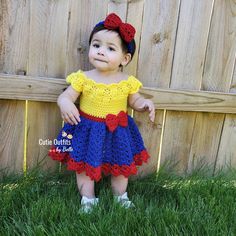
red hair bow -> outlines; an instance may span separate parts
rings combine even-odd
[[[135,33],[136,31],[134,27],[131,24],[127,23],[123,23],[119,16],[114,13],[110,13],[106,18],[104,22],[104,26],[108,29],[119,29],[120,35],[122,38],[126,43],[130,43],[134,38]]]
[[[105,122],[110,132],[113,132],[117,127],[119,125],[123,127],[126,127],[128,124],[128,119],[127,114],[123,111],[121,111],[118,115],[110,114],[107,115],[106,118]]]

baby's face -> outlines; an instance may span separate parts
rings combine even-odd
[[[118,33],[113,31],[103,30],[94,34],[90,45],[89,52],[89,60],[90,62],[96,69],[104,71],[113,71],[118,70],[120,64],[125,65],[129,62],[130,58],[130,54],[128,55],[122,51],[121,42],[121,40]]]

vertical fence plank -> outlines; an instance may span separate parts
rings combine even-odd
[[[35,76],[64,77],[65,74],[66,64],[65,60],[66,56],[67,28],[68,20],[68,1],[58,0],[60,1],[31,1],[30,33],[29,54],[29,64],[27,74]],[[44,169],[54,168],[58,165],[50,159],[47,155],[50,145],[40,145],[39,140],[47,140],[45,139],[53,140],[61,127],[62,122],[57,104],[37,102],[29,102],[28,119],[28,134],[27,157],[27,167],[30,168],[35,167],[39,162]]]
[[[230,167],[236,168],[236,153],[235,149],[236,135],[236,116],[232,114],[227,114],[224,121],[224,125],[221,137],[221,139],[218,154],[215,166],[215,170],[223,169],[227,169]]]
[[[172,67],[173,57],[177,27],[179,9],[180,5],[180,1],[176,1],[168,0],[164,1],[158,0],[157,1],[147,0],[144,5],[144,12],[143,17],[142,32],[140,40],[140,46],[138,64],[138,75],[142,80],[145,86],[163,88],[169,88]]]
[[[235,168],[236,166],[236,153],[235,149],[236,135],[236,116],[233,114],[226,114],[225,119],[224,125],[222,133],[220,145],[216,163],[216,170],[221,169],[227,169],[228,166]],[[232,93],[236,93],[236,61],[235,63],[234,68],[233,78],[232,80],[230,92]]]
[[[162,127],[163,125],[164,112],[157,112],[156,114],[155,123],[153,124],[149,121],[146,113],[135,112],[134,114],[135,121],[142,135],[145,145],[146,148],[150,155],[150,159],[149,159],[148,163],[143,165],[138,168],[138,176],[136,177],[143,177],[149,175],[149,174],[157,172],[159,163],[159,157],[161,138]],[[134,179],[136,178],[135,176]]]
[[[123,21],[125,21],[126,20],[127,12],[128,1],[126,0],[121,1],[113,0],[109,0],[108,5],[108,14],[112,12],[114,12],[120,16]]]
[[[171,168],[175,169],[177,173],[182,173],[187,169],[190,147],[191,147],[192,133],[194,126],[196,114],[193,112],[183,112],[167,111],[165,122],[165,125],[163,135],[163,140],[161,156],[160,164],[166,168]]]
[[[27,63],[28,47],[29,16],[29,5],[28,1],[20,1],[12,0],[8,1],[2,0],[0,3],[0,72],[3,73],[17,74],[21,70],[26,70]],[[24,144],[24,121],[25,101],[14,101],[2,100],[0,103],[0,130],[1,134],[0,145],[0,169],[3,169],[9,173],[18,173],[22,172],[23,168]]]
[[[23,155],[24,133],[24,113],[25,103],[22,101],[16,101],[0,100],[0,130],[1,134],[0,141],[0,171],[4,171],[0,174],[21,173],[23,170]]]
[[[170,88],[177,89],[200,89],[204,62],[210,23],[212,9],[214,0],[208,1],[181,0],[181,4],[175,50]],[[176,112],[168,111],[166,115],[166,121],[163,140],[162,155],[162,163],[167,162],[178,163],[175,168],[178,171],[182,172],[188,170],[188,165],[189,157],[193,140],[194,125],[196,116],[196,113],[188,112]],[[173,139],[173,133],[175,138]]]
[[[224,121],[224,114],[204,113],[200,112],[196,114],[196,119],[193,131],[191,146],[189,158],[187,171],[191,173],[192,169],[199,169],[206,165],[213,171],[220,139],[222,130],[222,126]]]
[[[229,92],[232,93],[236,93],[236,61],[235,59],[234,70],[232,80]]]
[[[140,41],[140,46],[137,71],[138,78],[143,82],[144,86],[160,87],[165,88],[169,87],[175,39],[179,7],[180,1],[153,1],[149,0],[144,2],[144,7],[142,29]],[[151,123],[147,113],[142,114],[135,112],[134,116],[137,123],[144,138],[146,145],[151,157],[149,164],[140,168],[141,175],[145,175],[149,173],[155,172],[158,166],[160,150],[162,127],[163,129],[163,123],[164,111],[158,110],[156,113],[156,118],[154,124]]]
[[[209,90],[228,92],[234,92],[235,82],[236,78],[232,76],[235,69],[236,43],[236,2],[232,0],[226,1],[222,1],[216,0],[215,2],[213,19],[210,34],[206,62],[203,80],[203,88]],[[236,167],[236,152],[235,148],[236,134],[235,129],[236,125],[236,116],[230,114],[222,115],[223,126],[215,167],[216,165],[216,170],[223,167],[227,169],[228,166]],[[230,89],[231,86],[232,91]]]
[[[129,65],[122,70],[128,74],[135,75],[136,77],[138,70],[138,59],[141,36],[142,26],[143,20],[142,22],[143,17],[144,7],[144,1],[142,0],[139,1],[131,2],[128,4],[127,11],[127,22],[128,22],[135,26],[136,31],[135,38],[136,47],[136,51],[133,57],[131,62],[128,64]]]

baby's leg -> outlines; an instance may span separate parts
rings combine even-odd
[[[112,190],[114,195],[121,195],[125,193],[127,188],[128,182],[128,178],[124,177],[126,176],[120,175],[119,176],[115,177],[117,176],[111,176],[111,184]]]
[[[124,207],[126,208],[135,207],[135,205],[129,199],[126,191],[128,183],[128,178],[127,178],[122,175],[120,175],[116,177],[114,176],[111,177],[111,184],[114,196],[114,199]]]
[[[91,180],[89,176],[86,176],[85,172],[79,173],[81,174],[76,173],[77,184],[78,188],[79,191],[81,196],[85,196],[89,198],[95,198],[94,184],[94,180]]]

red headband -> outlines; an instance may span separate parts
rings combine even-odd
[[[112,13],[108,15],[105,20],[104,23],[105,28],[114,30],[117,29],[118,29],[121,37],[126,43],[130,43],[134,38],[135,33],[136,31],[134,27],[131,24],[127,23],[123,23],[119,16],[114,13]]]

